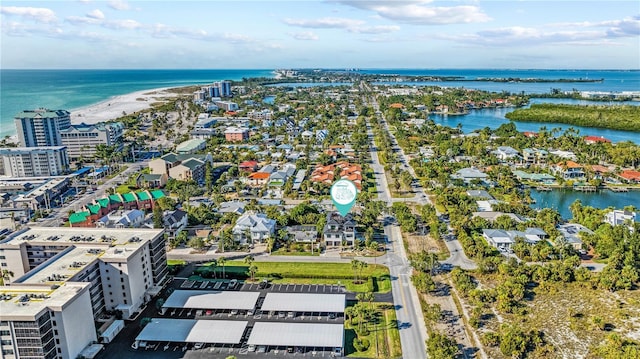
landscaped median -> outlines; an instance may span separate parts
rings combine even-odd
[[[268,279],[274,283],[307,284],[340,284],[345,286],[348,291],[357,292],[375,292],[382,293],[391,291],[390,278],[388,268],[381,265],[370,264],[360,270],[354,271],[351,263],[319,263],[297,262],[252,262],[258,268],[253,278]],[[225,261],[224,266],[214,262],[206,263],[196,269],[194,275],[203,278],[222,278],[224,273],[226,278],[246,279],[250,277],[249,267],[244,261]]]
[[[350,356],[361,358],[396,358],[402,355],[400,340],[395,311],[392,304],[386,303],[368,303],[360,302],[348,306],[346,310],[345,319],[345,352]]]

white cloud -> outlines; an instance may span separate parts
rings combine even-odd
[[[110,0],[108,3],[109,7],[110,7],[116,10],[128,10],[130,9],[130,5],[124,0]]]
[[[133,30],[141,28],[144,25],[134,20],[129,19],[125,20],[114,20],[106,22],[103,23],[103,26],[110,29],[118,30],[120,29]]]
[[[321,29],[344,29],[352,33],[373,34],[389,33],[390,32],[397,31],[401,28],[396,25],[389,25],[369,26],[363,21],[354,19],[342,18],[330,18],[310,19],[292,19],[288,18],[283,20],[283,22],[291,26],[306,28]]]
[[[104,19],[105,17],[104,13],[100,10],[99,9],[95,9],[87,14],[86,16],[90,18],[97,19]]]
[[[246,35],[233,33],[209,33],[204,30],[197,30],[173,27],[163,24],[158,23],[151,26],[147,26],[146,29],[154,38],[183,38],[204,41],[221,41],[232,44],[251,43],[256,42],[256,40]]]
[[[514,26],[485,30],[470,34],[456,35],[442,34],[436,36],[437,38],[478,45],[501,46],[524,46],[542,44],[568,44],[584,46],[589,46],[605,44],[610,45],[615,45],[614,39],[628,37],[636,37],[640,35],[640,15],[619,20],[614,20],[595,22],[561,23],[547,24],[540,28]]]
[[[288,18],[283,20],[283,22],[289,25],[298,27],[307,28],[325,29],[330,28],[349,28],[362,25],[365,23],[363,21],[351,19],[343,18],[336,18],[326,17],[328,18],[312,19],[292,19]]]
[[[94,18],[89,17],[75,16],[69,16],[65,18],[65,20],[73,25],[78,25],[95,24],[99,24],[103,21],[102,20]]]
[[[444,35],[434,36],[438,38],[479,45],[498,46],[526,46],[542,44],[569,43],[580,45],[588,44],[592,41],[600,40],[605,37],[605,33],[601,31],[543,31],[535,28],[515,27],[506,27],[481,31],[474,34],[468,34],[457,36]]]
[[[485,14],[478,6],[472,5],[464,5],[447,7],[443,6],[431,6],[429,1],[368,1],[345,0],[336,2],[363,10],[374,11],[379,16],[386,19],[408,24],[419,25],[434,25],[485,22],[490,20],[490,17]]]
[[[348,28],[347,30],[354,33],[371,34],[381,34],[393,32],[400,30],[400,27],[395,25],[380,25],[378,26],[363,26]]]
[[[7,15],[20,16],[24,18],[43,23],[51,23],[56,21],[56,16],[54,11],[47,8],[25,7],[8,6],[10,7],[1,6],[0,9],[0,13]]]
[[[306,32],[289,33],[290,36],[297,40],[314,41],[318,40],[319,39],[318,35],[314,34],[315,33],[308,31],[304,31]]]

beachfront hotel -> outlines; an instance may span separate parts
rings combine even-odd
[[[65,110],[53,110],[42,108],[34,110],[26,110],[15,115],[14,119],[20,144],[25,147],[34,147],[61,146],[62,143],[59,131],[67,128],[71,125],[70,118],[70,112]]]
[[[66,147],[62,146],[50,146],[48,147],[28,147],[0,148],[0,175],[3,175],[15,178],[28,177],[44,177],[64,175],[69,171],[69,162]]]
[[[108,146],[116,146],[118,150],[122,149],[122,140],[124,132],[124,125],[118,121],[111,123],[85,124],[71,125],[66,128],[59,131],[61,139],[63,145],[67,147],[67,151],[68,155],[71,160],[76,160],[81,157],[90,158],[95,156],[97,144],[102,144]]]

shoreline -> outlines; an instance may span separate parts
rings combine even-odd
[[[163,87],[137,91],[120,95],[116,95],[96,103],[68,110],[70,113],[70,120],[73,125],[84,124],[91,125],[116,119],[123,116],[123,112],[130,114],[150,108],[152,104],[163,101],[168,98],[173,98],[181,95],[176,92],[167,92],[170,90],[189,86],[180,86],[176,87]],[[14,133],[10,135],[6,135],[7,141],[19,144],[18,137],[14,127]]]
[[[71,114],[71,124],[94,124],[116,119],[123,116],[123,112],[127,115],[150,108],[152,104],[163,101],[164,99],[177,97],[179,94],[175,92],[167,92],[167,90],[181,87],[163,87],[152,89],[137,91],[121,95],[117,95],[105,100],[89,105],[69,110]]]

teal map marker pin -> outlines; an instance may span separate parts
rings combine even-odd
[[[345,179],[341,179],[334,183],[331,188],[330,193],[332,200],[338,211],[343,217],[349,212],[355,203],[357,192],[357,188],[353,182]]]

